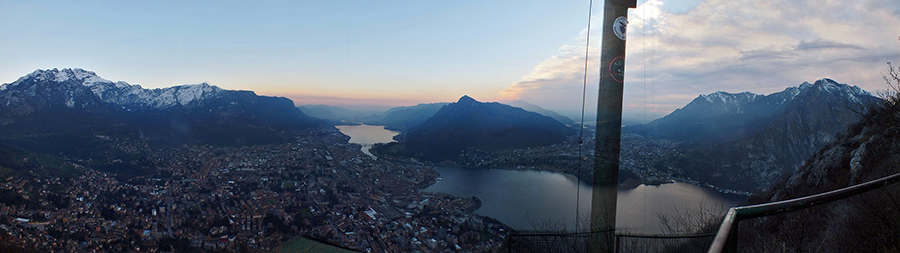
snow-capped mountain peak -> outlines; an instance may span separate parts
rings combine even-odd
[[[73,107],[79,101],[87,101],[86,98],[75,98],[76,90],[86,88],[104,103],[112,104],[122,108],[133,109],[165,109],[175,106],[186,106],[195,102],[215,96],[225,90],[207,83],[183,85],[165,88],[147,89],[143,88],[139,85],[133,85],[123,81],[114,82],[100,77],[93,72],[77,68],[53,69],[43,70],[39,69],[11,83],[0,85],[0,93],[7,92],[15,92],[10,89],[20,90],[33,96],[35,84],[40,84],[40,89],[51,93],[53,89],[64,94],[67,107]],[[24,94],[14,96],[29,96]],[[19,85],[25,85],[18,89]]]
[[[119,105],[127,107],[150,107],[158,109],[163,109],[178,105],[185,106],[197,101],[201,101],[205,98],[212,97],[225,90],[207,83],[183,85],[165,88],[145,89],[138,85],[129,85],[123,82],[117,83],[103,83],[103,85],[91,86],[92,91],[105,102]]]
[[[111,81],[101,78],[91,71],[88,71],[78,68],[71,69],[67,68],[60,70],[55,68],[44,70],[39,69],[17,80],[18,82],[24,79],[33,78],[39,81],[45,81],[64,82],[70,80],[84,83],[111,82]]]
[[[704,102],[709,103],[729,105],[736,106],[747,103],[756,99],[761,95],[753,93],[748,92],[734,93],[730,93],[722,91],[718,91],[707,95],[700,95],[693,103]]]
[[[167,145],[176,145],[182,143],[203,143],[220,145],[252,145],[277,141],[288,141],[294,138],[284,132],[318,125],[319,121],[310,118],[297,109],[289,98],[260,96],[251,91],[226,90],[204,83],[150,89],[120,81],[114,82],[99,77],[93,72],[80,69],[46,69],[35,71],[0,87],[0,127],[7,131],[25,131],[29,133],[55,133],[41,135],[40,144],[55,143],[57,137],[65,139],[59,143],[72,144],[74,149],[81,153],[80,141],[82,137],[90,138],[93,134],[85,131],[96,131],[113,134],[121,138],[129,136]]]
[[[812,84],[805,82],[799,86],[801,90],[803,90],[812,88],[816,88],[823,91],[833,92],[837,91],[850,94],[859,95],[864,95],[871,96],[872,94],[867,91],[863,90],[857,86],[851,86],[847,84],[842,84],[828,78],[823,78],[816,81]]]
[[[858,104],[865,103],[859,98],[872,97],[871,93],[862,89],[857,86],[852,86],[840,83],[828,78],[822,78],[811,84],[807,82],[802,83],[799,88],[802,91],[809,92],[814,90],[816,91],[829,93],[847,97],[848,100]]]

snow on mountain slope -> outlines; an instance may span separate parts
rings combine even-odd
[[[259,96],[252,91],[226,90],[205,83],[154,89],[147,89],[121,81],[115,82],[99,77],[95,73],[81,69],[50,69],[35,71],[11,83],[0,85],[0,131],[6,131],[6,136],[17,135],[18,131],[51,133],[67,138],[81,138],[92,133],[83,131],[118,131],[124,134],[139,133],[148,139],[160,144],[203,143],[221,145],[240,145],[289,141],[291,131],[311,127],[319,126],[319,122],[308,117],[295,107],[290,98]],[[57,140],[42,138],[51,134],[24,138],[23,143],[37,147],[46,147]],[[78,142],[69,142],[73,145],[63,149],[77,149]]]
[[[164,109],[179,105],[186,106],[196,101],[219,95],[224,90],[206,83],[176,86],[166,88],[148,89],[143,88],[139,85],[133,85],[123,81],[115,82],[97,76],[94,72],[84,70],[79,68],[59,70],[60,69],[37,70],[11,83],[0,85],[0,92],[10,92],[24,83],[45,82],[57,83],[63,87],[67,85],[78,85],[86,87],[103,102],[130,108],[155,109]],[[67,92],[66,105],[70,108],[74,106],[79,98],[72,97],[75,92]],[[79,87],[68,87],[75,89]]]

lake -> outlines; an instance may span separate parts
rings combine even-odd
[[[482,206],[474,212],[494,218],[518,230],[563,229],[574,230],[577,217],[589,217],[592,190],[591,186],[570,175],[543,171],[520,170],[485,169],[448,166],[435,166],[434,169],[440,172],[442,180],[421,190],[427,192],[440,192],[462,197],[475,196],[482,200]],[[684,183],[671,183],[656,186],[650,185],[640,185],[635,188],[619,188],[617,204],[617,230],[635,233],[665,233],[664,225],[660,222],[659,215],[676,216],[680,213],[694,213],[699,210],[704,210],[724,214],[728,208],[738,205],[745,197],[737,195],[724,194],[709,188],[700,187]],[[359,125],[361,126],[337,126],[343,133],[349,135],[352,143],[368,144],[391,141],[396,132],[386,130],[381,126]],[[368,150],[364,147],[364,152],[368,154]]]
[[[446,166],[435,166],[434,169],[441,173],[442,180],[424,189],[427,192],[442,192],[462,197],[477,196],[483,203],[476,213],[495,218],[516,229],[523,230],[538,230],[550,228],[574,230],[576,217],[582,217],[582,224],[588,224],[592,191],[591,186],[570,175],[552,172],[527,170],[482,169]],[[658,215],[676,215],[676,212],[695,211],[700,208],[724,214],[728,208],[737,205],[744,199],[740,196],[724,194],[711,189],[684,183],[670,183],[656,186],[652,185],[640,185],[631,189],[620,187],[618,191],[617,204],[617,230],[638,233],[666,233]]]
[[[393,137],[400,133],[398,132],[384,129],[384,126],[363,125],[349,125],[335,126],[343,133],[351,137],[349,141],[351,143],[355,143],[363,145],[361,149],[363,153],[375,159],[378,158],[369,152],[373,143],[389,143],[393,141]]]

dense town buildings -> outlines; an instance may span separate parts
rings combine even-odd
[[[447,252],[476,252],[496,250],[508,234],[509,228],[494,220],[471,213],[481,204],[478,199],[423,192],[418,190],[434,182],[437,172],[426,166],[402,164],[373,159],[360,152],[359,145],[349,144],[346,136],[331,127],[298,133],[295,141],[290,143],[236,147],[205,146],[199,145],[157,149],[141,143],[131,143],[100,135],[94,136],[102,141],[117,142],[116,147],[126,152],[149,154],[157,168],[154,174],[127,178],[70,163],[79,173],[73,178],[56,177],[52,178],[9,176],[0,183],[0,240],[6,248],[34,249],[47,252],[132,251],[164,252],[169,251],[250,252],[269,251],[294,236],[304,236],[363,251],[388,252],[442,251]]]

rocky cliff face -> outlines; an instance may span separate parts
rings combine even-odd
[[[876,103],[878,99],[859,89],[825,79],[812,84],[806,83],[800,86],[798,94],[759,131],[737,140],[709,148],[709,158],[724,181],[739,184],[767,186],[785,174],[793,172],[812,154],[825,145],[834,141],[837,135],[843,133],[850,124],[857,122],[870,105]]]
[[[749,236],[742,237],[741,246],[749,252],[762,252],[781,251],[785,244],[791,252],[811,251],[832,252],[896,252],[900,247],[900,233],[897,229],[900,225],[900,205],[898,201],[900,185],[894,185],[824,205],[790,213],[742,222],[741,233]],[[752,204],[784,200],[821,193],[873,180],[900,172],[900,112],[895,105],[880,107],[866,114],[861,121],[853,126],[843,135],[816,152],[791,176],[775,183],[767,190],[757,194],[749,200]]]

